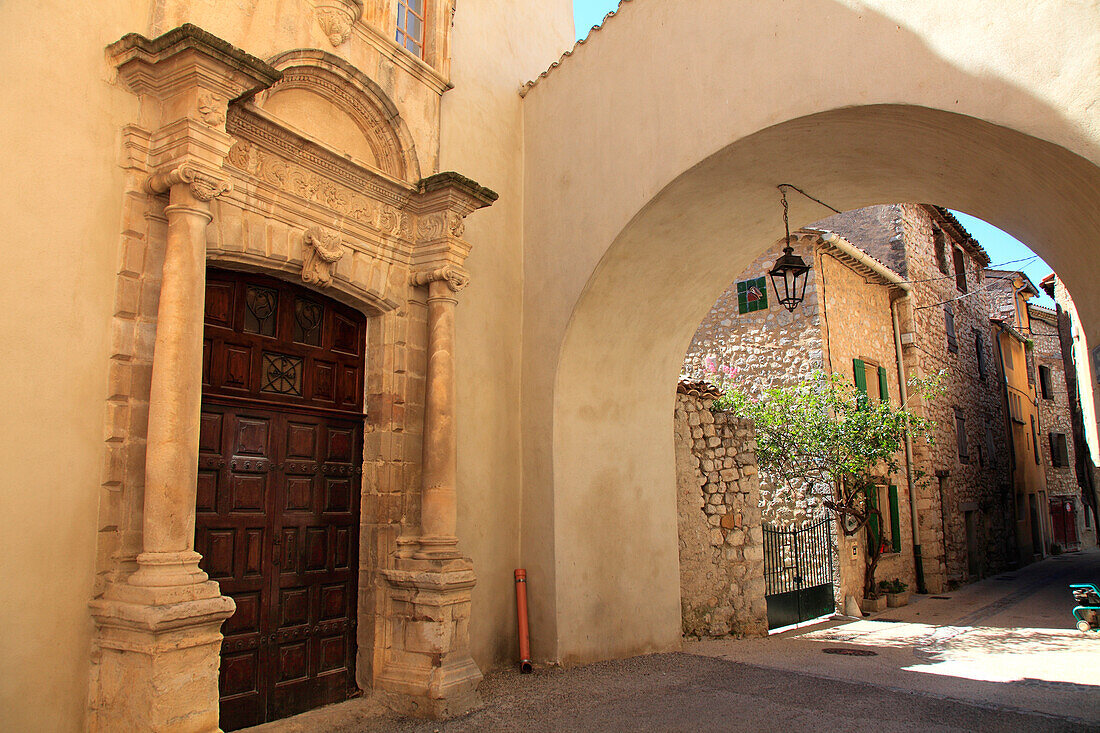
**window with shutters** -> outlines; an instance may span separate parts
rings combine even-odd
[[[872,507],[878,509],[881,515],[881,528],[879,518],[873,514],[868,518],[872,536],[879,540],[881,553],[901,552],[901,530],[898,488],[893,485],[888,486],[883,484],[870,487],[867,496]]]
[[[1008,393],[1009,410],[1010,416],[1013,421],[1024,425],[1022,405],[1022,400],[1019,394],[1013,392]]]
[[[981,332],[974,328],[975,345],[977,360],[978,373],[980,378],[984,379],[986,375],[986,366],[984,345],[984,341]]]
[[[1049,400],[1053,399],[1053,392],[1051,374],[1051,370],[1049,366],[1040,365],[1038,368],[1041,393],[1043,398]]]
[[[425,8],[426,0],[397,0],[397,17],[396,40],[398,44],[419,58],[423,58],[424,54],[425,24]]]
[[[1069,467],[1069,462],[1067,436],[1062,433],[1056,433],[1052,432],[1049,435],[1051,450],[1051,461],[1053,467]]]
[[[766,278],[760,277],[740,282],[737,285],[738,303],[739,313],[744,314],[768,309]]]
[[[946,254],[946,246],[945,237],[942,231],[938,227],[933,226],[932,232],[938,269],[945,275],[949,274],[948,262]]]
[[[955,411],[955,417],[957,444],[959,459],[961,463],[968,463],[969,459],[966,434],[966,421],[961,412],[957,408]]]
[[[956,286],[958,290],[963,293],[967,293],[967,284],[965,266],[965,256],[961,248],[955,247],[953,252]]]
[[[944,309],[945,317],[945,329],[946,333],[948,350],[953,353],[957,353],[958,349],[953,308],[951,305],[945,305]]]
[[[888,375],[885,368],[872,362],[854,358],[853,363],[854,382],[858,391],[865,395],[868,401],[889,401]]]

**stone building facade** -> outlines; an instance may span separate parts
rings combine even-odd
[[[719,391],[704,382],[682,382],[678,384],[675,420],[675,437],[680,580],[683,633],[686,638],[763,636],[768,628],[764,580],[759,480],[751,422],[722,411],[710,410]]]
[[[737,369],[732,378],[752,389],[793,382],[816,369],[839,373],[854,382],[854,364],[883,366],[889,395],[900,397],[893,320],[895,309],[905,377],[937,377],[945,393],[926,405],[918,395],[908,395],[907,407],[935,422],[932,439],[913,442],[910,470],[899,479],[899,527],[904,553],[883,555],[877,577],[897,577],[934,592],[996,572],[1015,559],[1015,526],[1000,370],[989,313],[993,307],[982,276],[989,257],[949,212],[929,205],[901,204],[871,207],[830,217],[799,232],[796,244],[812,266],[804,303],[792,315],[777,307],[742,313],[735,281],[700,325],[685,359],[684,374],[704,376],[708,357],[719,367]],[[776,502],[765,479],[761,485],[766,519],[801,518],[813,512],[814,492]],[[778,255],[778,246],[761,257],[737,279],[740,283],[762,277]],[[862,566],[861,549],[854,547],[842,552],[841,569],[850,575]],[[860,254],[883,274],[874,280],[858,260]],[[921,575],[914,566],[914,543],[919,549]],[[917,497],[910,515],[908,497]]]
[[[770,387],[793,384],[817,372],[838,373],[850,384],[865,384],[872,399],[887,398],[897,405],[900,401],[898,362],[892,315],[894,303],[908,292],[900,277],[835,234],[807,228],[793,235],[792,246],[811,266],[803,303],[791,312],[769,300],[771,292],[762,292],[756,310],[751,310],[748,298],[739,297],[751,287],[770,288],[766,274],[783,248],[776,244],[757,259],[720,298],[697,330],[685,358],[684,373],[696,377],[723,378],[758,393]],[[899,474],[884,478],[879,500],[887,549],[880,558],[876,574],[877,579],[898,579],[915,586],[909,499],[904,455],[898,454]],[[804,487],[798,491],[783,490],[774,479],[762,473],[760,491],[763,523],[779,528],[801,528],[817,522],[826,514],[821,502],[829,493],[829,487]],[[863,532],[850,536],[835,532],[839,596],[862,597],[866,555]]]

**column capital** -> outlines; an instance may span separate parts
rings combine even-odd
[[[461,266],[472,247],[462,239],[465,232],[465,216],[476,210],[490,205],[499,197],[496,193],[459,174],[452,172],[444,172],[423,179],[418,183],[417,192],[410,201],[409,207],[417,216],[412,266],[418,270],[431,270],[449,266]]]
[[[231,190],[232,185],[228,178],[212,171],[203,168],[191,162],[184,162],[178,165],[167,166],[153,174],[147,179],[145,185],[146,191],[152,194],[162,194],[168,192],[174,185],[187,184],[193,197],[202,202],[207,202]]]
[[[410,284],[414,286],[428,285],[433,282],[445,282],[452,292],[457,293],[466,287],[469,282],[469,274],[457,267],[449,265],[433,269],[414,271],[410,273]]]

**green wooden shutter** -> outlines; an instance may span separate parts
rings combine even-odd
[[[871,531],[872,542],[876,545],[880,542],[881,535],[879,526],[878,515],[870,513],[870,510],[877,508],[877,486],[871,486],[866,489],[867,504],[869,512],[868,525]]]
[[[857,400],[861,400],[860,405],[866,404],[867,392],[866,374],[865,363],[859,359],[853,359],[854,382],[857,390],[863,396],[857,395]]]
[[[882,402],[889,402],[887,375],[885,367],[878,367],[878,375],[881,399]]]
[[[892,548],[894,552],[901,552],[901,541],[900,520],[898,490],[897,486],[891,485],[889,488],[889,499],[890,507]]]

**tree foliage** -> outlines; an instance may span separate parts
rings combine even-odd
[[[790,386],[771,388],[756,396],[735,385],[727,385],[723,398],[715,402],[715,409],[727,409],[753,420],[756,428],[757,456],[761,469],[775,481],[777,491],[795,494],[811,488],[827,497],[821,503],[838,516],[840,528],[848,536],[864,531],[867,539],[865,597],[875,598],[877,591],[873,576],[884,547],[882,514],[873,497],[878,488],[898,471],[905,437],[931,439],[932,422],[914,413],[905,405],[896,408],[888,400],[878,401],[845,382],[840,375],[817,372],[807,380]],[[919,397],[929,401],[941,392],[938,377],[924,380],[910,379],[911,400]]]

